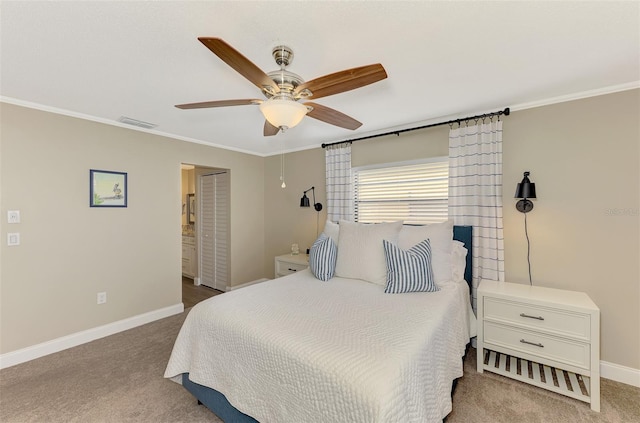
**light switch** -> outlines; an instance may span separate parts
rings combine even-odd
[[[8,233],[7,236],[7,242],[8,246],[16,246],[20,245],[20,234],[18,233]]]
[[[7,212],[8,218],[8,223],[20,223],[20,211],[18,210],[10,210]]]

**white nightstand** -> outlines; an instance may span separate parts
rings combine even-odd
[[[275,257],[275,276],[276,278],[291,274],[296,272],[302,270],[306,269],[309,265],[309,255],[305,254],[291,255],[293,254],[288,254]]]
[[[592,411],[600,411],[600,351],[600,310],[585,293],[519,284],[482,280],[477,291],[478,328],[477,345],[477,372],[490,371],[590,403]]]

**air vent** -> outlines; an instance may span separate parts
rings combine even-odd
[[[158,125],[138,120],[123,116],[117,119],[120,122],[129,125],[131,125],[147,129],[152,129],[158,126]]]

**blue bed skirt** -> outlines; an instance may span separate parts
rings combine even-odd
[[[255,419],[241,412],[231,405],[223,394],[213,389],[192,382],[189,378],[189,373],[182,374],[182,385],[204,405],[226,423],[259,423]]]

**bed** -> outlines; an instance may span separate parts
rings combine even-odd
[[[357,278],[334,276],[325,281],[317,279],[317,267],[214,297],[198,304],[190,311],[179,334],[164,376],[181,384],[225,422],[418,422],[441,421],[451,410],[452,383],[462,375],[462,359],[475,326],[470,304],[471,253],[463,257],[462,270],[434,291],[395,294],[385,293],[384,286]],[[456,240],[470,252],[472,227],[450,225],[449,241]],[[332,237],[343,251],[368,245],[363,238],[357,238],[351,247],[345,239],[348,226],[342,223],[340,235]],[[376,267],[365,261],[350,269]],[[431,253],[435,259],[438,248],[432,242]],[[348,274],[343,265],[342,274]]]

